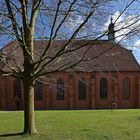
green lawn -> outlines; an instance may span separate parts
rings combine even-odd
[[[38,134],[31,136],[29,136],[13,135],[22,132],[23,126],[23,112],[7,112],[1,111],[0,114],[0,140],[17,140],[21,139],[26,140],[77,140],[140,140],[140,110],[136,109],[134,110],[117,110],[113,111],[109,110],[84,110],[78,111],[80,110],[70,111],[36,111],[36,124],[38,132]]]

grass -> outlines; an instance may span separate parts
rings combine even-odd
[[[80,110],[70,111],[36,111],[36,125],[38,132],[38,134],[30,136],[23,136],[16,134],[22,132],[23,126],[23,112],[15,112],[17,111],[11,112],[7,112],[1,111],[0,114],[0,140],[55,140],[140,140],[140,110],[136,109],[132,109],[134,110],[117,110],[113,111],[109,110],[84,110],[78,111]]]

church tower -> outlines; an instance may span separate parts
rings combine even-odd
[[[108,40],[113,43],[115,43],[115,36],[114,23],[112,21],[113,20],[111,16],[111,22],[109,25],[108,30]]]

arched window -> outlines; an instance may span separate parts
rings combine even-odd
[[[85,79],[82,78],[82,79],[78,81],[78,92],[79,100],[85,100],[86,98],[86,83]]]
[[[122,89],[123,91],[122,90],[123,94],[123,98],[125,99],[129,99],[130,97],[130,80],[128,78],[124,78],[123,81]]]
[[[42,100],[43,98],[43,86],[42,82],[41,82],[37,80],[35,82],[35,100]]]
[[[108,83],[106,78],[102,78],[100,81],[100,99],[107,99],[108,91]]]
[[[57,97],[57,100],[64,100],[64,83],[62,79],[58,79],[60,80],[57,80],[57,88],[56,86],[57,90],[56,88],[57,92],[56,90]]]
[[[15,79],[17,80],[14,80],[14,86],[13,84],[14,88],[14,97],[17,96],[19,98],[21,98],[21,83],[19,79]]]

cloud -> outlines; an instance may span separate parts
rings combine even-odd
[[[140,48],[140,40],[138,40],[138,41],[134,43],[134,47]]]
[[[79,27],[86,19],[84,16],[78,15],[71,15],[64,24],[65,29],[66,33],[67,31],[69,35],[72,35]],[[89,38],[88,39],[94,34],[92,34],[95,29],[96,26],[94,25],[96,24],[90,21],[88,22],[86,22],[81,28],[78,32],[75,38],[85,39]],[[96,29],[97,31],[97,28]],[[95,32],[94,33],[95,35]]]
[[[68,21],[66,23],[66,27],[73,31],[78,28],[81,23],[83,22],[83,20],[82,16],[72,16],[74,17],[69,17]]]

